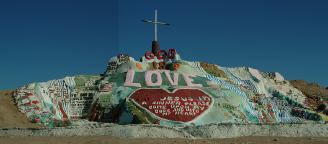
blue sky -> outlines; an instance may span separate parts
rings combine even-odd
[[[317,82],[328,87],[328,69],[327,64],[328,42],[328,2],[324,1],[280,0],[255,1],[235,0],[226,1],[214,0],[136,0],[74,0],[60,0],[52,1],[32,0],[28,1],[20,0],[1,0],[0,8],[0,89],[12,89],[34,81],[45,81],[80,74],[99,74],[104,71],[109,58],[119,53],[127,53],[137,59],[150,49],[153,33],[153,25],[142,23],[140,19],[152,19],[154,8],[159,10],[159,19],[173,25],[166,27],[159,27],[159,39],[162,49],[176,48],[181,57],[187,60],[203,61],[229,67],[244,66],[249,66],[265,71],[278,71],[288,79],[301,79],[311,82]]]

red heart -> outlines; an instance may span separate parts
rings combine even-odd
[[[142,108],[160,118],[173,121],[184,122],[188,122],[195,119],[207,110],[212,104],[212,98],[206,93],[199,89],[176,89],[171,93],[163,89],[150,89],[152,88],[139,89],[135,91],[130,95],[129,99],[133,101],[137,105]]]

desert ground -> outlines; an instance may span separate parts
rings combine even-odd
[[[36,124],[30,123],[26,117],[23,113],[19,112],[11,96],[12,91],[0,91],[0,128],[37,128],[42,126]]]
[[[176,144],[185,143],[196,143],[194,144],[203,143],[201,144],[210,143],[231,144],[246,143],[260,143],[277,144],[292,143],[299,144],[320,143],[324,144],[328,143],[328,137],[263,137],[258,137],[260,136],[252,137],[226,138],[224,139],[194,139],[160,138],[119,138],[108,136],[44,136],[2,136],[0,139],[0,144],[17,144],[21,143],[28,144],[39,144],[44,143],[53,144],[57,143],[66,144],[78,143],[81,144],[85,143],[92,144],[115,143],[115,144],[120,143],[124,144],[131,143],[136,143],[151,144],[155,143],[162,144],[172,143]],[[19,112],[14,102],[11,97],[11,91],[0,91],[0,131],[6,131],[7,129],[20,128],[43,128],[40,125],[29,122],[25,115]]]
[[[239,138],[219,139],[199,139],[195,140],[187,139],[121,139],[105,136],[86,136],[78,137],[0,137],[0,143],[7,144],[15,144],[19,143],[30,144],[45,144],[43,143],[51,144],[55,144],[59,143],[64,144],[70,144],[74,143],[85,144],[112,144],[110,143],[117,144],[127,144],[131,143],[152,144],[156,143],[159,144],[180,144],[184,143],[201,144],[212,144],[210,143],[219,144],[265,144],[263,143],[270,144],[311,144],[315,143],[322,144],[328,144],[328,138],[298,138],[276,137],[243,137]]]

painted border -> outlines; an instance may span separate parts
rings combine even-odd
[[[185,124],[189,124],[197,120],[202,116],[208,113],[209,109],[213,107],[214,102],[214,98],[209,94],[201,89],[197,88],[177,88],[173,91],[171,92],[166,89],[160,88],[139,88],[134,91],[128,96],[128,100],[130,100],[136,105],[140,108],[148,112],[148,114],[149,114],[154,117],[160,120],[164,120],[172,122],[176,122]],[[146,108],[140,105],[135,101],[131,98],[130,97],[137,91],[142,89],[161,89],[167,92],[168,93],[174,93],[178,90],[183,89],[188,89],[199,90],[208,95],[211,99],[212,100],[208,108],[199,115],[195,117],[195,118],[190,121],[186,122],[170,120],[168,119],[162,118],[158,116],[152,112],[150,111]]]

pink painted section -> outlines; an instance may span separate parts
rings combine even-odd
[[[161,76],[160,71],[156,71],[157,70],[153,71],[148,71],[145,73],[145,77],[146,85],[149,86],[160,86],[162,84],[162,80]],[[157,80],[154,84],[154,81],[153,83],[151,79],[153,74],[156,74],[157,78]]]
[[[278,81],[284,81],[285,79],[284,78],[280,73],[276,72],[275,73],[275,79]]]
[[[261,78],[262,80],[262,75],[260,73],[257,69],[249,68],[249,72],[255,77],[260,80]]]
[[[190,74],[182,73],[182,74],[187,85],[187,86],[194,87],[204,87],[200,84],[196,84],[192,83],[193,79],[190,77],[195,77],[195,76]]]
[[[135,71],[132,69],[131,69],[127,72],[126,77],[126,79],[124,85],[124,86],[128,86],[141,87],[141,84],[139,83],[133,83],[134,75],[135,75]]]
[[[173,80],[170,74],[170,71],[169,70],[165,70],[164,72],[168,80],[172,86],[177,86],[178,84],[178,80],[179,74],[174,72],[173,76]]]
[[[176,86],[178,85],[179,77],[179,73],[174,72],[173,75],[173,79],[172,77],[169,70],[154,70],[152,71],[146,71],[144,77],[145,81],[147,86],[161,86],[162,84],[162,78],[161,73],[164,72],[169,82],[172,86]],[[125,81],[124,86],[128,86],[141,87],[141,84],[139,83],[133,83],[135,72],[133,69],[131,69],[127,72]],[[182,75],[188,87],[204,87],[200,84],[197,84],[193,83],[193,79],[192,78],[196,76],[190,74],[182,73]],[[152,80],[152,76],[155,75],[156,75],[156,80],[154,83]]]

